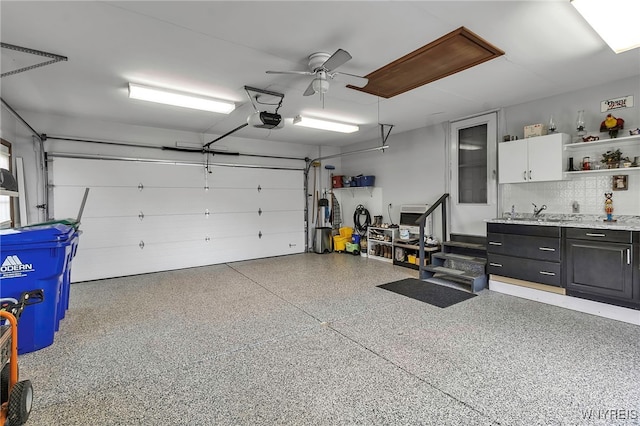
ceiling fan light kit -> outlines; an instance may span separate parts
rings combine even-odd
[[[638,31],[637,20],[640,15],[640,3],[636,0],[609,0],[605,2],[600,0],[571,0],[571,3],[589,24],[616,54],[640,47],[640,32]]]
[[[156,88],[133,83],[129,83],[129,98],[134,99],[147,101],[169,105],[201,110],[218,113],[228,114],[235,109],[235,103],[230,101],[223,100],[187,93],[166,89]]]
[[[329,82],[325,79],[319,78],[315,78],[312,82],[311,86],[314,92],[315,93],[319,93],[323,94],[327,92],[329,88]]]
[[[359,130],[359,126],[352,124],[347,123],[343,123],[321,119],[305,117],[298,115],[293,120],[293,124],[299,126],[323,130],[333,131],[337,132],[346,133],[351,133],[355,132]]]

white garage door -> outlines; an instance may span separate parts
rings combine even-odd
[[[53,214],[56,219],[76,217],[85,188],[90,188],[80,228],[82,233],[77,254],[72,263],[72,282],[168,270],[304,252],[304,198],[303,171],[211,166],[207,181],[209,189],[205,189],[205,167],[169,164],[65,158],[54,158],[51,167],[53,190]]]

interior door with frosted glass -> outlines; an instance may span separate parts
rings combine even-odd
[[[458,121],[451,122],[451,171],[450,194],[451,198],[450,227],[450,233],[486,236],[486,220],[497,217],[497,172],[496,168],[497,128],[497,119],[496,112]]]

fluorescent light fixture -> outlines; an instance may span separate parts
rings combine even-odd
[[[355,132],[359,130],[359,126],[351,124],[342,123],[320,119],[304,117],[299,115],[294,118],[293,123],[295,125],[312,128],[339,132],[346,133],[351,133]]]
[[[235,105],[233,102],[215,99],[171,90],[156,88],[129,83],[129,97],[133,99],[143,100],[153,102],[194,109],[227,114],[235,109]]]
[[[615,53],[619,53],[636,48],[640,47],[640,33],[637,20],[640,16],[640,1],[636,0],[571,0],[571,3],[583,17],[600,36],[611,48]]]

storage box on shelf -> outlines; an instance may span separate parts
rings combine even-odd
[[[354,191],[363,190],[367,190],[372,197],[373,195],[373,189],[375,185],[375,176],[344,176],[332,175],[332,189],[336,192],[346,190],[351,191],[352,197],[356,197]]]
[[[402,240],[396,239],[393,244],[393,264],[399,266],[407,267],[418,270],[420,265],[419,254],[419,245],[402,242]],[[439,245],[430,247],[425,246],[425,253],[424,266],[425,266],[431,263],[431,255],[441,250]]]
[[[397,228],[390,228],[368,227],[367,232],[367,252],[369,258],[391,262],[393,261],[393,244],[397,237]]]

